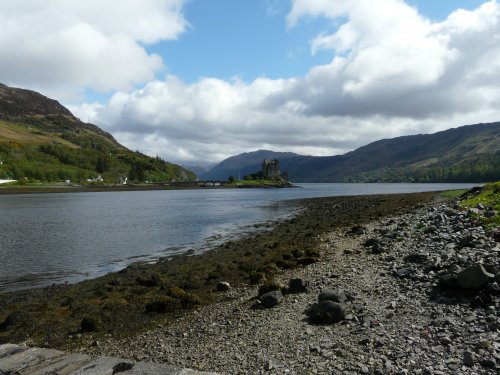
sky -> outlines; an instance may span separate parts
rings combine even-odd
[[[186,165],[208,165],[238,153],[267,149],[311,155],[330,155],[341,154],[379,139],[421,133],[430,133],[467,124],[500,121],[500,1],[470,0],[92,0],[1,0],[0,8],[0,83],[38,91],[61,102],[83,121],[98,124],[128,148]]]

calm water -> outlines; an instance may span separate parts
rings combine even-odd
[[[289,214],[294,206],[283,201],[288,199],[329,196],[411,192],[442,190],[472,187],[466,184],[299,184],[302,189],[248,189],[160,191],[16,195],[0,195],[0,290],[8,290],[66,282],[75,282],[117,270],[136,260],[149,260],[190,250],[200,252],[231,237],[253,229],[255,223],[279,218]]]

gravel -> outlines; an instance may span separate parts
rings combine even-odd
[[[177,366],[229,374],[497,374],[500,369],[500,343],[498,334],[500,326],[499,279],[499,245],[469,214],[449,205],[423,205],[411,213],[379,219],[353,228],[337,228],[321,237],[321,261],[304,267],[285,271],[275,278],[277,282],[288,286],[291,279],[300,279],[306,292],[284,293],[282,300],[271,308],[260,308],[257,298],[259,287],[229,288],[222,302],[196,310],[168,326],[159,326],[153,330],[119,341],[110,338],[81,349],[90,355],[107,355],[141,361],[165,362]],[[345,319],[331,324],[311,324],[305,312],[317,303],[320,292],[340,296]],[[463,288],[465,276],[472,281]]]

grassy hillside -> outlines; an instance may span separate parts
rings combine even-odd
[[[479,204],[483,205],[486,208],[491,209],[497,212],[500,212],[500,181],[497,182],[486,184],[481,191],[477,195],[470,197],[461,203],[464,207],[471,208],[475,207]],[[482,215],[481,218],[482,223],[488,227],[493,228],[497,228],[500,224],[500,217],[497,213],[496,215],[486,216]]]
[[[120,144],[109,134],[94,125],[84,123],[73,116],[71,112],[57,102],[32,91],[7,87],[0,84],[0,179],[10,178],[22,181],[38,180],[51,182],[65,180],[78,181],[96,178],[99,174],[108,182],[116,182],[121,178],[127,177],[134,181],[182,181],[195,179],[195,175],[179,166],[129,150]]]

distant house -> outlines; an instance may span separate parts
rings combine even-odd
[[[99,175],[93,180],[96,182],[102,182],[104,181],[101,175]]]
[[[128,183],[128,178],[126,177],[120,177],[119,182],[119,183],[124,185]]]

